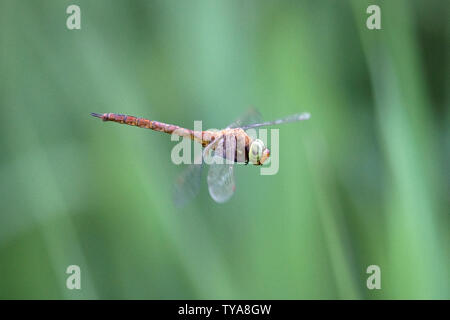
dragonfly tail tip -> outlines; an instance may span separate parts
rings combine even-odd
[[[92,117],[93,116],[98,118],[102,118],[104,116],[102,114],[96,113],[90,113]]]

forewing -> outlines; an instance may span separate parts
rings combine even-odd
[[[249,124],[242,127],[245,130],[252,128],[261,127],[265,126],[276,125],[293,122],[299,121],[306,120],[310,118],[310,114],[308,113],[301,113],[292,115],[289,116],[284,118],[266,122]]]
[[[258,110],[254,108],[249,108],[242,116],[237,119],[226,128],[239,128],[253,124],[259,123],[262,122],[262,117]]]

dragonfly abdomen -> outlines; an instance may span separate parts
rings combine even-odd
[[[104,121],[109,121],[132,126],[149,129],[170,134],[175,134],[179,136],[186,137],[198,142],[205,146],[211,141],[209,140],[205,140],[204,133],[205,132],[195,131],[174,125],[137,117],[128,115],[111,113],[97,114],[99,113],[91,113],[92,116],[102,119]]]
[[[178,126],[164,123],[143,118],[139,118],[134,116],[126,115],[122,114],[108,113],[103,114],[91,113],[91,115],[99,118],[105,121],[110,121],[128,125],[135,126],[142,128],[145,128],[170,134],[179,129],[186,134],[190,134],[191,130],[182,128]]]

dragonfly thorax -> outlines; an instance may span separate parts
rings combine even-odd
[[[214,146],[214,152],[218,156],[236,163],[243,163],[247,164],[249,162],[255,165],[262,165],[270,155],[270,151],[267,148],[262,140],[258,139],[253,140],[242,128],[228,128],[214,134],[211,140],[220,140]]]

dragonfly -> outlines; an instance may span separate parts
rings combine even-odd
[[[209,168],[207,178],[208,190],[212,199],[218,203],[223,203],[229,200],[235,192],[234,164],[252,164],[256,166],[262,166],[270,157],[270,151],[262,140],[250,137],[246,130],[262,127],[277,125],[310,119],[310,114],[306,112],[295,114],[272,121],[263,122],[261,115],[256,109],[251,108],[241,117],[222,130],[211,130],[197,131],[165,123],[123,114],[111,113],[91,113],[91,115],[102,120],[144,128],[169,134],[174,134],[184,138],[188,138],[202,145],[203,150],[200,161],[196,160],[185,169],[179,176],[174,185],[173,199],[177,207],[183,207],[199,193],[203,168],[207,162]]]

